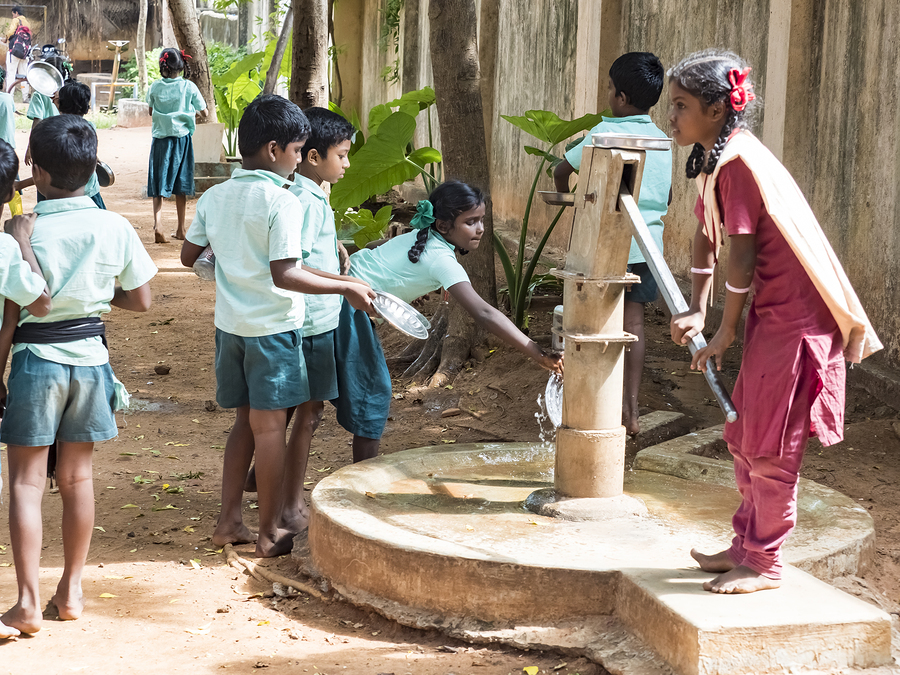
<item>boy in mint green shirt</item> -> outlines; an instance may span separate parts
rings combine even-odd
[[[297,264],[305,258],[301,232],[304,210],[296,195],[284,189],[300,160],[310,126],[299,107],[278,95],[260,95],[246,108],[237,132],[243,167],[234,171],[231,179],[206,191],[201,197],[181,251],[181,263],[190,268],[208,245],[215,251],[216,306],[215,310],[217,401],[224,408],[236,408],[236,420],[226,444],[223,470],[221,511],[212,540],[216,546],[256,541],[256,557],[271,557],[289,553],[300,524],[297,514],[285,511],[285,471],[294,470],[295,461],[286,465],[285,434],[289,410],[309,400],[309,384],[301,342],[306,294],[341,294],[356,308],[369,311],[374,293],[364,283]],[[244,484],[255,452],[260,531],[255,536],[243,523],[241,508]]]
[[[630,52],[617,58],[609,70],[608,101],[614,117],[604,117],[601,123],[592,129],[581,143],[567,152],[564,160],[553,170],[557,192],[569,192],[569,176],[579,170],[585,145],[591,144],[593,133],[624,134],[665,138],[665,134],[650,120],[649,111],[658,101],[663,88],[664,70],[659,59],[650,52]],[[655,300],[658,287],[636,243],[632,240],[627,269],[642,279],[625,293],[624,314],[624,329],[638,338],[625,355],[623,423],[629,435],[636,435],[640,431],[637,400],[644,360],[645,347],[644,332],[644,304]],[[663,223],[661,218],[666,214],[671,195],[672,150],[647,152],[642,176],[638,207],[659,250],[663,251]]]

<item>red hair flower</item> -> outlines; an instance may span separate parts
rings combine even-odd
[[[192,58],[191,56],[187,54],[184,50],[180,50],[180,53],[184,62],[188,61],[187,60]]]
[[[752,68],[748,67],[742,70],[735,68],[730,70],[728,74],[729,81],[732,86],[730,97],[732,108],[737,112],[743,111],[749,102],[757,98],[752,90],[753,84],[746,81]]]

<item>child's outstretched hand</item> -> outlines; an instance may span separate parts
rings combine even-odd
[[[552,372],[561,378],[563,377],[564,365],[564,358],[562,354],[554,354],[545,352],[543,349],[539,349],[539,355],[535,356],[534,359],[540,366]]]
[[[671,337],[676,344],[683,345],[687,345],[691,340],[695,336],[702,333],[705,323],[705,316],[702,311],[690,311],[673,315],[670,324]]]
[[[371,314],[374,312],[372,301],[376,296],[374,291],[366,285],[359,283],[350,283],[343,294],[346,299],[354,309],[361,310]]]
[[[34,229],[34,224],[38,214],[29,214],[13,216],[10,220],[5,221],[4,228],[5,232],[18,239],[30,240],[32,234]]]
[[[734,342],[735,336],[733,332],[727,330],[723,327],[718,330],[706,347],[700,349],[694,354],[691,365],[692,370],[700,370],[704,373],[708,366],[707,362],[710,358],[714,358],[713,364],[716,366],[717,370],[721,370],[722,366],[724,353],[727,349]]]

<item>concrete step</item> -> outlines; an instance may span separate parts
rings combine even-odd
[[[194,169],[195,176],[214,177],[230,177],[234,169],[241,164],[234,162],[195,162]]]
[[[843,592],[793,567],[786,567],[782,588],[744,595],[718,595],[704,591],[698,581],[715,575],[687,569],[648,569],[624,571],[616,613],[624,624],[682,675],[758,675],[782,673],[843,672],[892,664],[890,617],[878,608]]]
[[[195,194],[201,194],[213,186],[224,182],[228,180],[230,176],[195,176],[194,180],[195,186]]]

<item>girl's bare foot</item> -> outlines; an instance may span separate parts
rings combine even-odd
[[[257,541],[257,535],[249,530],[246,526],[242,524],[236,528],[230,528],[220,524],[216,528],[212,537],[211,542],[218,547],[223,547],[227,544],[240,544],[253,543]]]
[[[26,634],[33,634],[39,632],[41,628],[42,614],[37,607],[27,608],[22,607],[22,605],[18,603],[0,617],[0,624],[3,624],[5,629],[13,629]]]
[[[293,540],[296,533],[278,528],[275,540],[258,539],[255,554],[256,558],[265,558],[276,557],[290,553],[293,547]]]
[[[180,240],[184,240],[185,238],[185,231],[182,229],[178,229],[178,230],[170,236],[175,239]]]
[[[768,578],[745,566],[739,566],[703,584],[704,590],[722,594],[746,594],[768,589],[780,588],[781,580]]]
[[[82,591],[80,587],[70,588],[61,581],[56,590],[55,595],[51,598],[50,603],[56,607],[58,614],[60,620],[65,621],[77,620],[81,617],[84,607],[84,600]]]
[[[698,563],[701,569],[706,572],[717,573],[729,572],[736,567],[728,554],[727,550],[711,555],[703,554],[692,548],[690,554]]]
[[[0,639],[6,639],[14,637],[20,635],[20,631],[17,629],[0,622]]]
[[[155,243],[169,243],[169,239],[167,238],[165,234],[158,230],[154,230]]]

